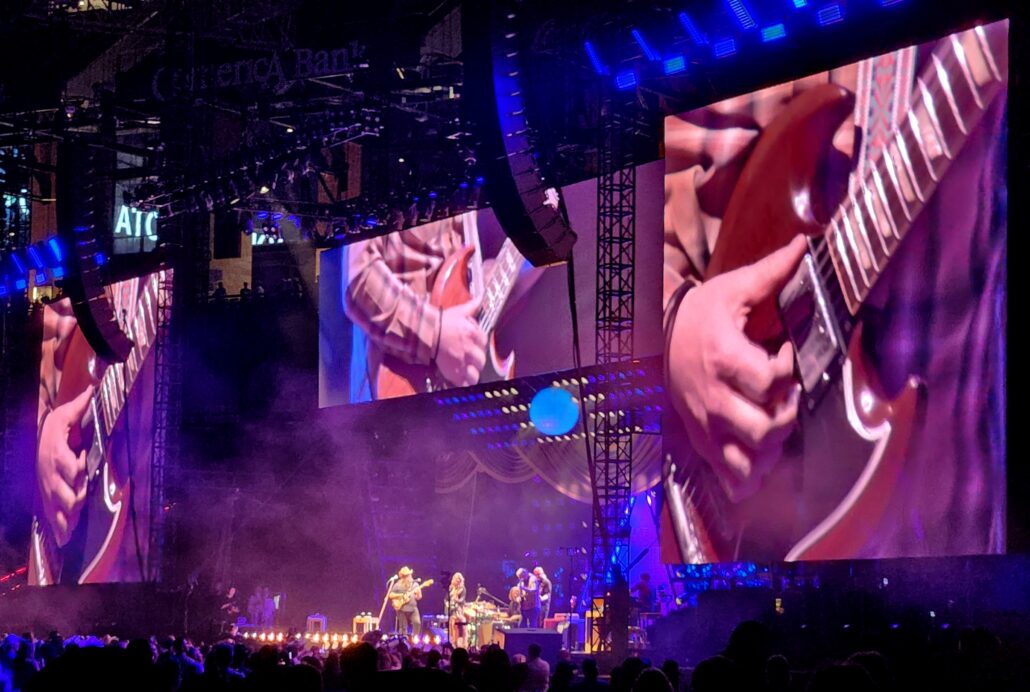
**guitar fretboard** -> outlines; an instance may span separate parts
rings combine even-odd
[[[484,296],[479,319],[480,325],[485,333],[490,334],[494,328],[523,265],[524,258],[515,246],[511,239],[506,239],[496,259],[490,275],[484,288]]]
[[[914,105],[897,126],[878,160],[838,209],[817,248],[817,258],[825,278],[836,277],[847,312],[854,317],[905,235],[953,161],[1007,79],[1007,22],[986,26],[949,36],[932,53],[928,67],[917,78],[912,100]]]
[[[127,319],[127,334],[134,344],[126,361],[108,366],[103,375],[100,386],[99,397],[104,420],[104,434],[110,435],[125,404],[126,398],[153,343],[157,331],[158,309],[158,294],[163,283],[164,271],[158,271],[141,278],[121,282],[114,287],[113,306],[119,319],[124,312]]]

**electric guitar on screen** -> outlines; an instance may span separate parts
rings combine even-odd
[[[481,375],[481,381],[508,380],[514,377],[514,352],[502,359],[497,352],[494,330],[524,262],[524,258],[509,237],[503,244],[490,275],[485,282],[483,300],[477,320],[489,339],[486,364]],[[410,364],[390,355],[385,355],[377,378],[377,398],[383,399],[435,391],[452,387],[433,365]],[[444,309],[468,302],[472,297],[470,286],[470,264],[476,249],[474,245],[468,244],[445,260],[441,266],[430,296],[430,304]]]
[[[773,351],[789,337],[796,353],[795,371],[804,389],[798,412],[803,454],[786,453],[755,496],[733,504],[704,460],[666,458],[666,493],[679,552],[685,562],[704,563],[739,559],[806,560],[852,558],[876,536],[905,469],[905,455],[922,399],[920,382],[911,377],[896,398],[889,400],[862,348],[860,308],[944,174],[1007,80],[1007,21],[949,36],[936,47],[928,68],[917,78],[912,109],[892,133],[879,159],[831,214],[829,225],[817,221],[808,200],[816,200],[819,168],[840,124],[853,112],[853,95],[838,86],[823,84],[797,97],[760,137],[733,193],[708,268],[707,279],[757,261],[785,245],[800,232],[809,237],[809,251],[777,300],[756,307],[747,319],[746,335]],[[687,444],[683,431],[665,431]]]
[[[125,363],[107,364],[100,360],[77,326],[69,339],[55,405],[62,405],[73,400],[92,384],[95,391],[83,420],[68,431],[68,446],[76,455],[86,450],[87,496],[78,523],[67,543],[59,545],[48,524],[38,500],[32,524],[30,558],[30,583],[38,585],[61,583],[95,583],[107,581],[117,559],[128,517],[131,488],[130,470],[113,459],[112,438],[130,391],[155,339],[158,315],[158,294],[164,272],[155,272],[145,277],[116,284],[114,305],[118,313],[136,303],[126,330],[134,344]],[[119,291],[126,291],[120,300]]]
[[[390,597],[391,606],[396,610],[400,610],[405,605],[410,602],[417,592],[432,585],[434,582],[433,578],[423,582],[414,584],[409,590],[404,593]]]

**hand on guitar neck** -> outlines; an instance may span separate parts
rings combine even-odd
[[[482,302],[482,298],[475,298],[467,302],[442,311],[439,343],[435,361],[437,368],[446,380],[455,386],[469,386],[477,384],[486,361],[487,336],[476,318]]]
[[[69,445],[69,435],[73,427],[78,427],[90,406],[94,391],[93,386],[89,386],[75,398],[54,408],[46,417],[42,423],[36,463],[37,478],[44,514],[58,546],[64,546],[69,540],[78,523],[87,495],[86,449],[76,454]]]
[[[793,377],[794,355],[789,340],[773,356],[745,334],[755,306],[776,295],[796,268],[807,247],[800,235],[785,247],[754,264],[722,274],[689,291],[683,298],[674,319],[669,351],[670,397],[684,424],[692,446],[710,464],[731,499],[740,500],[756,492],[764,475],[773,467],[796,420],[800,388]]]

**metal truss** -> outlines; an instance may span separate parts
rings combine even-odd
[[[603,98],[598,152],[596,358],[598,365],[616,365],[632,360],[634,324],[635,194],[636,175],[632,154],[633,125],[632,116],[633,106],[621,92]],[[592,595],[590,636],[592,650],[624,655],[628,634],[628,584],[633,443],[632,423],[613,396],[598,403],[591,431],[591,478],[594,497],[591,562]]]
[[[168,500],[166,484],[170,477],[174,477],[177,470],[174,466],[179,457],[179,429],[181,418],[181,356],[180,345],[173,330],[175,319],[173,273],[169,271],[164,276],[159,287],[157,310],[157,333],[154,347],[155,367],[153,456],[151,467],[151,488],[149,550],[149,580],[158,581],[167,557],[164,553],[165,539],[165,507]]]

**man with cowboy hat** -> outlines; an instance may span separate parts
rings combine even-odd
[[[421,630],[421,619],[417,603],[422,597],[421,587],[414,582],[412,568],[405,566],[398,571],[398,579],[394,581],[389,593],[390,600],[396,612],[395,623],[395,629],[402,634],[411,634],[418,636]]]

